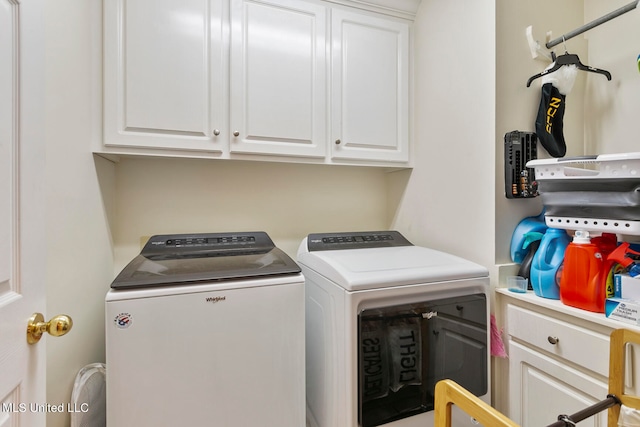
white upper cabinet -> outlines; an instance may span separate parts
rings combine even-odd
[[[233,0],[231,12],[231,36],[230,115],[232,136],[229,151],[236,153],[274,154],[292,156],[324,157],[326,152],[326,93],[327,87],[326,66],[326,8],[322,5],[296,0],[271,0],[267,1]]]
[[[407,162],[409,158],[409,29],[408,23],[388,18],[371,16],[344,10],[335,10],[332,14],[332,101],[331,106],[332,128],[332,158],[337,159],[359,159],[398,162]]]
[[[228,98],[224,90],[227,77],[226,48],[223,2],[219,0],[106,0],[104,4],[105,21],[104,34],[104,145],[223,152],[227,127]]]
[[[108,0],[104,4],[104,140],[94,151],[106,154],[131,154],[338,164],[409,166],[409,86],[411,75],[409,55],[411,16],[419,0],[371,0],[352,3],[347,0]]]

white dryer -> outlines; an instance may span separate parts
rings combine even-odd
[[[415,246],[394,230],[372,232],[311,234],[300,244],[297,260],[305,277],[306,335],[307,421],[313,427],[371,427],[381,425],[392,427],[433,427],[434,383],[443,378],[453,379],[486,401],[490,402],[489,281],[487,269],[470,261],[428,248]],[[455,425],[474,425],[469,416],[454,412]]]
[[[265,232],[153,236],[140,253],[115,279],[106,297],[106,355],[107,425],[113,427],[204,426],[237,427],[241,426],[302,427],[305,421],[304,376],[304,279],[294,261],[275,246]]]

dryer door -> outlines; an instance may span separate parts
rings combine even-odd
[[[439,315],[433,317],[429,323],[429,353],[431,362],[429,366],[428,383],[435,388],[435,384],[442,379],[452,379],[477,396],[482,396],[488,392],[488,352],[486,312],[484,298],[463,300],[456,298],[456,302],[439,304],[434,307]]]
[[[449,377],[480,397],[488,392],[488,335],[487,302],[485,293],[402,305],[363,310],[359,315],[358,380],[359,423],[363,427],[372,427],[432,410],[434,406],[434,390],[436,382]]]

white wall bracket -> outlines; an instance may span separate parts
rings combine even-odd
[[[534,39],[532,26],[528,26],[526,29],[526,35],[530,51],[533,59],[540,60],[546,62],[552,62],[553,60],[550,52],[542,47],[538,41]],[[549,40],[551,36],[551,32],[547,32],[547,40]]]

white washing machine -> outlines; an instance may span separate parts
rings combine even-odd
[[[304,373],[304,279],[297,264],[274,244],[265,232],[153,236],[140,253],[115,279],[106,297],[106,348],[107,424],[112,427],[199,426],[250,427],[301,427],[305,424]]]
[[[487,269],[464,259],[428,248],[414,246],[396,231],[367,232],[311,234],[300,244],[297,260],[305,277],[306,331],[307,423],[313,427],[369,427],[383,425],[390,427],[433,427],[433,397],[435,382],[449,377],[490,403],[489,280]],[[454,426],[475,425],[475,421],[454,407]]]

